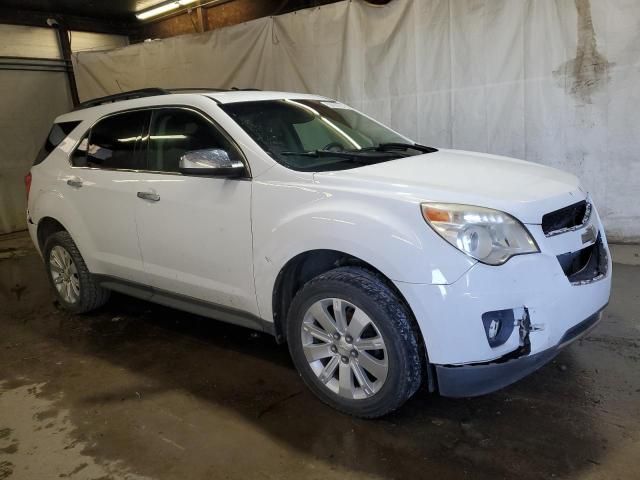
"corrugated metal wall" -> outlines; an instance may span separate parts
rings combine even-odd
[[[55,117],[71,109],[72,105],[66,73],[62,72],[7,70],[0,68],[0,234],[26,229],[25,215],[26,203],[23,179],[38,152]],[[60,59],[57,37],[54,30],[50,29],[4,25],[0,25],[0,57],[52,58]],[[112,48],[128,44],[126,37],[78,32],[72,32],[72,47],[76,50],[86,50]]]

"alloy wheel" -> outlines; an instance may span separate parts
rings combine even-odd
[[[80,283],[77,268],[69,252],[63,246],[57,245],[51,249],[49,260],[49,265],[54,285],[62,299],[69,304],[75,304],[80,299]]]
[[[385,383],[389,369],[387,351],[384,340],[374,321],[361,309],[346,300],[335,298],[326,298],[316,302],[306,311],[301,327],[301,335],[303,351],[311,369],[324,386],[341,397],[349,399],[363,399],[375,395]]]

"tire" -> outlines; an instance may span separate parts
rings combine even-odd
[[[288,314],[287,335],[290,354],[299,373],[310,390],[324,402],[337,410],[357,417],[368,418],[380,417],[398,408],[419,389],[422,378],[422,362],[417,333],[412,315],[403,301],[374,273],[360,267],[341,267],[320,275],[308,282],[295,296]],[[326,328],[327,318],[334,323]],[[338,332],[329,334],[334,326]],[[336,309],[344,313],[337,316]],[[334,357],[339,357],[337,367]],[[352,339],[350,333],[358,336]]]
[[[110,295],[110,291],[101,287],[95,280],[89,271],[75,243],[67,231],[60,231],[53,234],[46,239],[43,254],[49,280],[59,302],[66,310],[78,314],[87,313],[100,307],[106,303]],[[64,272],[60,272],[60,263],[67,267]],[[71,284],[70,291],[60,285],[64,283],[65,286]],[[65,260],[71,259],[71,263],[67,263]],[[69,282],[64,281],[68,278]]]

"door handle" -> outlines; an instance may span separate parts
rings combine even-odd
[[[83,186],[83,182],[80,178],[76,177],[72,177],[72,178],[67,179],[66,184],[72,187],[74,187],[79,188]]]
[[[156,202],[160,200],[160,196],[157,194],[153,192],[137,192],[137,197],[142,199]]]

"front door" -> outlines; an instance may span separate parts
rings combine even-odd
[[[251,201],[252,185],[250,179],[231,179],[183,175],[179,173],[179,159],[187,151],[214,148],[222,148],[241,158],[239,150],[208,117],[193,109],[172,107],[153,109],[147,144],[147,169],[153,171],[142,175],[135,212],[145,272],[152,286],[161,294],[173,294],[255,314],[257,310],[253,274],[251,219]]]

